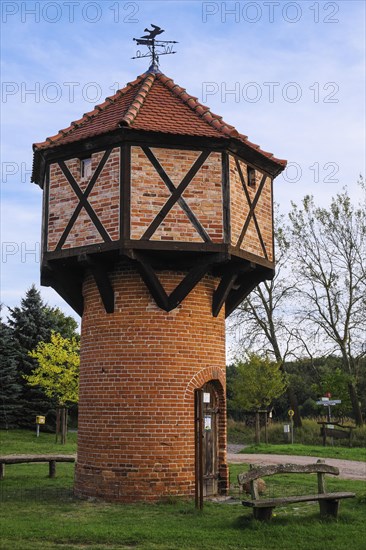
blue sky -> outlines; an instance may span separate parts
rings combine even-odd
[[[6,1],[1,2],[2,38],[2,72],[1,209],[1,303],[11,307],[16,305],[33,282],[39,285],[39,252],[42,192],[29,180],[32,161],[32,144],[56,133],[148,68],[148,59],[131,60],[136,51],[132,38],[142,36],[145,27],[153,23],[165,29],[164,39],[178,41],[176,55],[161,57],[161,70],[264,149],[289,160],[289,169],[275,182],[275,197],[284,213],[289,210],[291,201],[299,202],[305,194],[312,193],[319,204],[325,205],[345,184],[356,197],[358,175],[365,172],[365,63],[364,54],[365,32],[365,2],[348,0],[335,2],[302,0],[297,2],[277,1],[240,2],[162,1]],[[71,314],[71,310],[52,289],[44,288],[42,294],[47,302]]]

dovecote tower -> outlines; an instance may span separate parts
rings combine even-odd
[[[227,490],[225,378],[225,319],[260,281],[273,278],[275,264],[273,240],[272,181],[287,164],[251,142],[155,68],[142,75],[56,135],[34,145],[33,181],[43,189],[43,232],[41,284],[53,287],[82,318],[78,450],[75,483],[76,495],[118,501],[154,500],[171,495],[215,494]]]

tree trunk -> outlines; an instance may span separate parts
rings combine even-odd
[[[259,411],[256,411],[255,414],[255,444],[258,445],[260,444],[260,420]]]
[[[290,385],[287,390],[287,393],[291,408],[294,412],[293,420],[294,424],[294,427],[299,428],[303,427],[302,426],[302,420],[300,414],[297,397],[294,392],[292,387]]]
[[[64,408],[61,408],[61,444],[63,444],[63,446],[66,442],[67,430],[67,424],[68,412],[66,407],[62,407]]]
[[[299,409],[297,397],[293,389],[290,383],[286,391],[290,405],[291,408],[294,412],[293,423],[294,421],[294,427],[299,428],[303,427],[302,426],[302,421]],[[281,364],[280,368],[285,374],[286,372],[284,362],[280,359],[277,358],[277,353],[276,355],[276,359],[277,361],[281,360]]]
[[[58,442],[58,438],[60,434],[60,407],[57,407],[56,410],[56,436],[55,440],[56,444]]]
[[[267,411],[265,411],[264,416],[265,424],[264,422],[265,432],[265,443],[268,444],[268,434],[267,423],[268,415]]]
[[[353,413],[355,418],[355,422],[358,427],[362,427],[363,425],[363,421],[362,414],[357,394],[356,389],[353,383],[349,381],[348,387],[350,398],[351,400]]]

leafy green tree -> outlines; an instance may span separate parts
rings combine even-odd
[[[58,307],[52,308],[45,306],[45,311],[46,315],[49,319],[50,325],[53,331],[60,334],[65,338],[71,339],[76,338],[79,342],[80,338],[78,331],[78,325],[74,318],[70,316],[66,316]]]
[[[49,398],[55,399],[58,406],[65,406],[78,401],[80,350],[79,342],[74,338],[68,339],[62,337],[59,333],[52,332],[50,342],[40,342],[34,350],[29,352],[29,356],[36,360],[38,365],[31,374],[24,376],[30,386],[39,386]]]
[[[18,399],[21,392],[21,387],[17,379],[17,355],[16,344],[13,337],[11,329],[7,325],[1,321],[0,332],[0,397],[0,427],[7,429],[15,427],[18,419],[19,409],[19,404]]]
[[[40,342],[34,350],[29,352],[29,356],[36,360],[38,365],[31,374],[24,376],[30,386],[40,387],[47,397],[56,401],[57,407],[57,413],[56,440],[59,432],[59,420],[61,416],[61,443],[66,443],[67,423],[67,406],[78,402],[80,351],[79,341],[74,337],[70,339],[64,338],[58,333],[52,332],[50,342]]]
[[[324,396],[328,393],[330,393],[333,399],[337,399],[341,400],[341,404],[332,407],[332,415],[345,417],[352,411],[352,404],[349,393],[350,376],[340,368],[335,369],[327,372],[325,372],[320,382],[316,387],[320,396]]]
[[[280,363],[270,361],[268,357],[261,357],[255,354],[249,354],[247,360],[237,360],[235,363],[237,371],[236,375],[232,380],[231,390],[233,395],[232,400],[237,407],[244,411],[251,411],[256,413],[256,442],[259,443],[259,411],[264,408],[266,409],[274,400],[285,392],[288,384],[287,377],[281,369]]]
[[[9,309],[10,313],[8,321],[15,344],[17,369],[17,381],[21,388],[21,392],[19,396],[19,406],[17,422],[18,427],[34,427],[35,415],[46,415],[55,408],[55,400],[46,396],[44,392],[37,386],[29,386],[23,376],[29,376],[38,364],[33,357],[29,356],[28,352],[34,350],[40,342],[46,342],[50,340],[52,330],[56,330],[66,337],[73,336],[77,337],[76,332],[77,325],[73,318],[66,316],[57,308],[50,308],[43,301],[40,293],[33,284],[26,293],[19,306]]]

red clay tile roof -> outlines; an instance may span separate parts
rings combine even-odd
[[[250,142],[247,137],[241,134],[232,126],[224,122],[221,117],[211,112],[209,108],[199,103],[197,99],[187,93],[185,89],[175,84],[173,80],[161,73],[147,72],[110,97],[106,98],[105,102],[95,107],[93,111],[84,114],[82,118],[71,123],[69,127],[59,131],[55,136],[49,137],[43,142],[34,144],[33,148],[35,152],[42,149],[47,149],[89,138],[115,130],[122,126],[139,130],[159,132],[171,134],[199,136],[217,138],[234,138],[255,150],[283,168],[286,164],[285,160],[275,158],[272,153],[261,150],[259,146]]]

